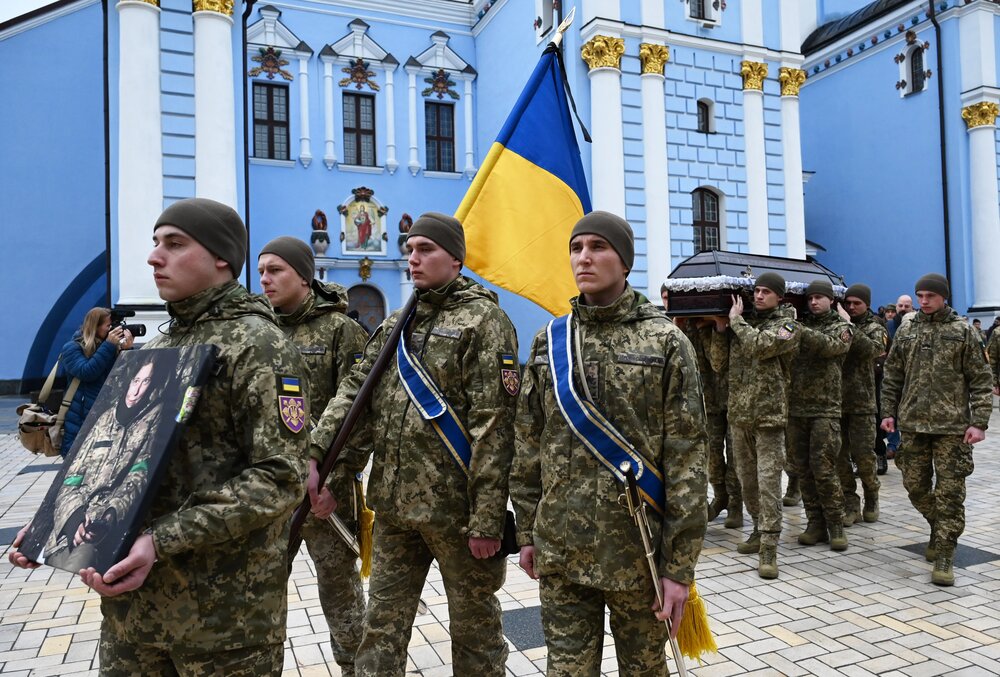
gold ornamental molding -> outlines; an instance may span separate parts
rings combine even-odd
[[[779,69],[779,81],[781,85],[781,96],[799,96],[800,88],[807,78],[806,70],[783,67]]]
[[[753,90],[762,91],[763,87],[763,82],[768,73],[768,67],[766,63],[749,61],[745,60],[741,62],[741,73],[743,80],[743,86],[744,90]]]
[[[669,61],[670,55],[669,47],[663,45],[648,43],[640,43],[639,54],[641,66],[641,71],[642,75],[649,74],[663,75],[666,63]]]
[[[193,0],[192,5],[194,12],[205,11],[217,12],[231,17],[233,13],[233,0]]]
[[[621,57],[625,51],[623,39],[608,36],[596,35],[591,40],[584,44],[581,50],[581,56],[591,71],[600,68],[612,68],[620,70]]]
[[[968,129],[984,126],[991,126],[995,124],[996,119],[1000,113],[1000,106],[996,103],[987,101],[983,101],[963,108],[961,115],[966,122]]]

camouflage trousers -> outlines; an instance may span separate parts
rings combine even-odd
[[[964,501],[966,496],[965,478],[974,471],[973,446],[963,443],[963,435],[939,435],[908,432],[902,438],[902,443],[896,456],[896,465],[900,468],[904,486],[913,505],[927,521],[936,534],[939,544],[955,546],[965,527]]]
[[[783,428],[747,426],[730,424],[730,432],[737,461],[736,465],[742,490],[743,501],[753,519],[754,525],[764,534],[774,535],[768,541],[776,543],[781,530],[782,512],[781,472],[785,461],[785,432]]]
[[[391,677],[404,675],[409,641],[420,596],[432,561],[437,559],[448,604],[453,674],[480,677],[504,677],[508,647],[502,631],[501,609],[495,593],[503,585],[507,560],[501,556],[480,560],[473,557],[468,546],[468,540],[456,526],[443,530],[400,524],[380,513],[376,516],[373,546],[373,564],[364,635],[355,660],[356,674],[366,677]]]
[[[354,673],[354,658],[362,639],[365,605],[364,596],[355,553],[334,530],[331,525],[310,515],[302,529],[302,535],[316,570],[320,603],[330,631],[331,646],[334,657],[344,677],[352,677]],[[345,520],[346,524],[353,529],[356,523]]]
[[[843,416],[841,421],[842,443],[838,460],[838,472],[844,499],[844,511],[859,513],[861,509],[861,500],[857,493],[857,484],[851,466],[852,459],[856,465],[865,496],[878,497],[880,482],[877,477],[877,468],[874,447],[877,426],[875,414],[850,414]]]
[[[837,463],[841,445],[840,419],[834,418],[823,418],[789,417],[788,425],[789,455],[793,458],[799,480],[804,509],[809,522],[824,522],[828,525],[843,523],[843,492],[837,473]]]
[[[577,584],[558,574],[542,576],[539,581],[542,624],[548,653],[547,677],[598,677],[601,673],[604,632],[605,606],[610,610],[610,626],[615,645],[619,674],[637,677],[664,677],[669,674],[665,656],[666,630],[663,622],[657,620],[651,610],[653,591],[607,591]]]
[[[105,622],[102,626],[99,648],[100,676],[105,677],[131,677],[139,674],[145,677],[166,677],[170,676],[203,677],[260,677],[281,675],[283,667],[284,649],[282,644],[263,645],[205,653],[189,654],[127,643],[116,637]]]
[[[731,504],[738,504],[742,501],[740,483],[736,468],[736,462],[732,439],[729,433],[727,412],[723,411],[717,414],[711,414],[707,415],[709,441],[708,472],[709,483],[714,487],[725,486]]]

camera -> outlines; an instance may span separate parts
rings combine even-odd
[[[146,327],[142,324],[128,324],[125,318],[132,317],[136,314],[134,310],[112,310],[112,324],[123,329],[131,333],[133,337],[138,337],[145,336],[146,332]],[[124,345],[125,341],[124,337],[119,340],[119,345]]]
[[[127,324],[124,319],[117,325],[121,328],[130,332],[133,337],[138,337],[145,336],[146,332],[146,328],[144,324]]]

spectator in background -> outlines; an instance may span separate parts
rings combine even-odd
[[[68,379],[79,379],[80,383],[68,410],[64,423],[64,434],[60,451],[61,456],[66,457],[87,415],[111,370],[118,352],[132,346],[133,338],[130,332],[120,326],[112,327],[110,309],[97,307],[87,312],[82,325],[71,340],[63,346],[61,353],[62,364]]]
[[[987,341],[991,338],[994,331],[1000,324],[1000,315],[997,315],[994,319],[993,323],[986,331]]]
[[[977,336],[981,343],[985,346],[988,339],[986,335],[981,326],[981,320],[977,318],[972,320],[972,325],[974,329],[974,334]]]

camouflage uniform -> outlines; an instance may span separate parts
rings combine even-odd
[[[548,647],[548,675],[596,675],[600,672],[605,606],[609,607],[620,672],[629,675],[666,675],[664,626],[649,609],[651,581],[638,528],[618,500],[622,485],[572,433],[557,407],[549,367],[545,330],[535,336],[525,373],[517,414],[517,453],[511,476],[511,491],[518,517],[518,544],[535,546],[535,572],[540,575],[543,626]],[[656,454],[645,458],[663,473],[666,491],[666,517],[651,520],[660,575],[685,584],[692,582],[706,527],[706,443],[704,409],[694,350],[680,331],[640,294],[629,288],[609,307],[590,307],[573,300],[573,314],[581,339],[583,367],[593,401],[638,451]]]
[[[832,309],[821,315],[808,314],[800,320],[802,326],[799,349],[792,366],[788,426],[789,452],[795,461],[796,473],[799,479],[805,513],[810,524],[842,525],[843,517],[843,490],[837,477],[837,461],[841,445],[840,425],[842,390],[842,365],[850,347],[854,331],[852,325],[842,319],[836,311]]]
[[[791,362],[798,347],[801,331],[791,306],[784,305],[761,313],[755,310],[747,317],[738,317],[731,322],[727,333],[713,332],[711,345],[713,363],[729,360],[729,421],[744,502],[753,519],[755,529],[760,531],[762,545],[776,545],[781,529],[781,473],[785,460],[785,431],[788,415],[788,393]]]
[[[319,412],[335,394],[339,383],[361,356],[367,336],[359,324],[346,316],[347,290],[334,283],[324,284],[314,280],[311,289],[302,303],[293,313],[277,315],[278,324],[287,337],[298,347],[306,368],[306,377],[314,413]],[[362,638],[365,602],[357,565],[357,557],[327,521],[310,515],[302,529],[302,535],[316,568],[320,602],[329,627],[333,654],[345,677],[354,675],[354,657]],[[338,501],[337,514],[352,531],[357,529],[357,500],[355,476],[362,468],[340,464],[328,481],[329,490]],[[322,454],[316,453],[316,460],[322,464]]]
[[[838,472],[843,493],[845,513],[861,514],[861,502],[851,465],[852,460],[856,463],[867,505],[877,501],[880,485],[876,472],[876,457],[874,449],[876,439],[877,421],[875,363],[878,358],[886,352],[888,344],[888,332],[869,309],[862,317],[852,319],[855,329],[854,337],[843,365],[842,392],[842,444],[838,461]]]
[[[895,417],[897,429],[902,431],[902,444],[895,457],[911,502],[929,523],[938,547],[953,549],[964,529],[965,478],[973,472],[973,447],[963,442],[965,431],[971,425],[986,431],[992,409],[991,378],[982,347],[969,326],[949,306],[933,314],[920,313],[897,330],[885,367],[882,394],[882,418]]]
[[[994,330],[991,335],[986,347],[986,352],[992,377],[993,385],[994,389],[1000,387],[1000,330]]]
[[[369,503],[377,514],[373,546],[373,565],[364,637],[356,658],[356,674],[369,676],[402,675],[415,612],[430,563],[437,558],[448,598],[452,654],[455,675],[503,675],[508,648],[502,634],[500,606],[495,594],[504,581],[506,560],[501,556],[483,560],[473,558],[467,543],[469,537],[501,538],[508,496],[507,482],[513,451],[513,423],[517,378],[504,387],[502,368],[504,354],[514,360],[518,349],[512,324],[497,304],[496,295],[463,275],[441,290],[418,291],[419,302],[407,341],[411,352],[422,363],[472,437],[472,458],[469,477],[460,469],[435,432],[411,404],[393,360],[376,387],[369,408],[351,439],[355,449],[368,449],[374,442],[374,460],[368,487]],[[328,447],[392,328],[399,319],[398,311],[384,322],[367,345],[361,364],[343,380],[313,433],[314,445]],[[344,461],[357,467],[366,461],[351,451]]]
[[[304,428],[296,435],[283,423],[278,404],[282,376],[302,378],[304,366],[295,348],[283,338],[266,303],[253,298],[234,280],[166,305],[172,320],[165,333],[146,344],[149,348],[215,344],[220,357],[154,497],[146,525],[151,528],[158,558],[143,585],[133,592],[100,600],[103,617],[100,656],[102,674],[117,675],[173,673],[245,675],[272,674],[274,665],[281,665],[286,628],[286,598],[288,517],[303,495],[309,439]]]

